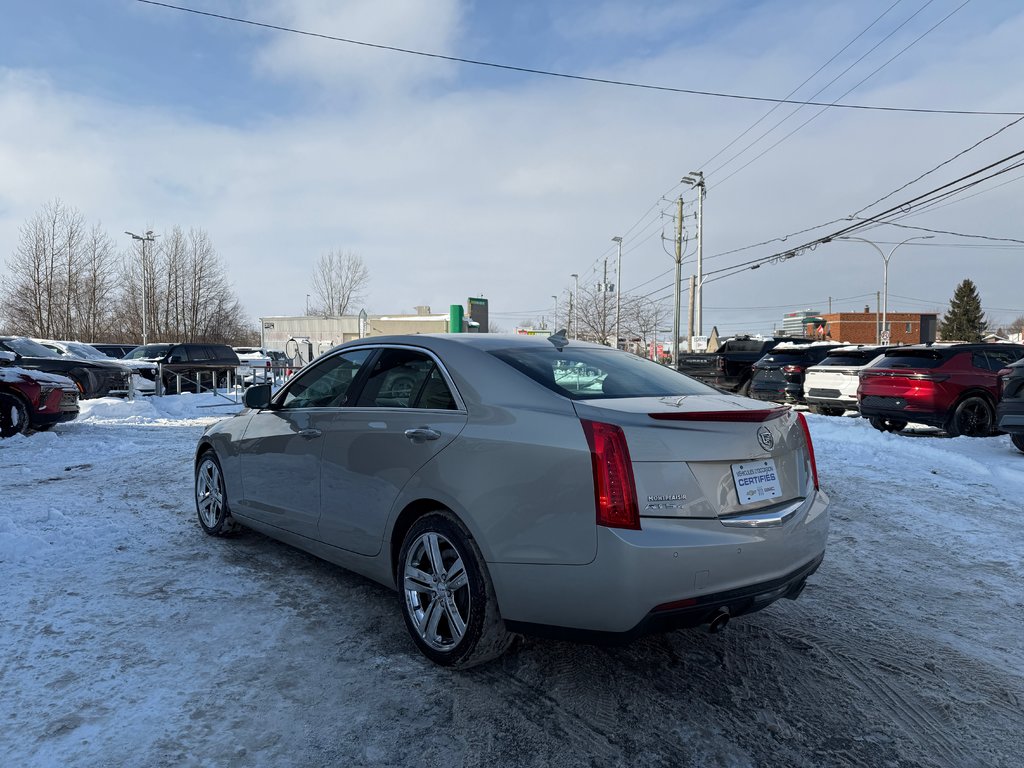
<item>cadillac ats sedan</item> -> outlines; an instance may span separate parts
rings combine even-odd
[[[209,428],[198,443],[195,460],[195,494],[199,523],[206,533],[222,537],[245,525],[396,589],[401,611],[413,641],[424,655],[441,666],[468,667],[500,656],[520,633],[619,643],[644,633],[705,625],[716,631],[734,617],[762,609],[779,598],[795,599],[823,559],[828,526],[828,499],[820,489],[810,435],[803,414],[715,390],[672,370],[625,352],[566,338],[561,332],[548,338],[479,334],[389,336],[348,342],[323,355],[272,395],[271,385],[252,386],[245,395],[246,410]]]

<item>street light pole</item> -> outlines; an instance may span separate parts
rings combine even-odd
[[[617,257],[616,280],[615,293],[616,291],[616,310],[615,333],[616,337],[615,348],[618,349],[620,334],[621,289],[621,272],[622,236],[616,236],[611,239],[617,244]]]
[[[697,223],[696,240],[697,244],[696,261],[697,270],[696,281],[697,289],[695,307],[696,323],[696,336],[703,336],[703,322],[702,313],[703,299],[702,295],[703,275],[703,251],[702,247],[703,235],[703,199],[706,194],[706,187],[702,171],[691,171],[682,181],[697,190]]]
[[[677,201],[677,226],[675,246],[674,298],[674,311],[672,349],[673,368],[678,371],[680,367],[679,362],[680,345],[679,341],[680,333],[681,273],[683,229],[683,202],[681,194]]]
[[[578,273],[574,273],[570,275],[574,280],[573,307],[573,325],[574,339],[579,339],[578,318],[579,311],[578,308]]]
[[[155,241],[156,237],[151,230],[146,230],[144,237],[128,231],[124,232],[133,239],[141,242],[142,268],[142,341],[143,345],[147,344],[147,301],[146,296],[147,292],[146,277],[146,242],[151,243]]]
[[[837,239],[860,241],[870,245],[876,250],[883,260],[883,284],[882,307],[881,330],[877,341],[882,342],[882,334],[888,335],[887,312],[887,293],[889,261],[898,248],[908,242],[915,240],[933,239],[934,235],[925,235],[923,236],[916,236],[908,238],[896,244],[886,255],[878,245],[871,241],[864,238],[853,236],[844,236]]]

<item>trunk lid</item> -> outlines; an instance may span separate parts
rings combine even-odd
[[[682,397],[646,397],[580,401],[574,402],[579,418],[614,424],[622,429],[627,442],[635,480],[641,517],[682,518],[712,518],[744,514],[806,497],[811,480],[809,454],[796,415],[787,408],[762,404],[745,398],[723,395],[697,395]]]

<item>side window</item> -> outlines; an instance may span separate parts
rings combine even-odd
[[[422,353],[411,350],[399,349],[385,349],[375,363],[360,394],[356,405],[360,407],[380,407],[403,408],[412,407],[419,397],[435,366],[432,359]]]
[[[989,370],[990,368],[988,360],[984,352],[980,351],[976,351],[972,353],[972,366],[984,370]]]
[[[994,371],[998,371],[1021,359],[1021,352],[1014,350],[989,350],[985,352],[989,359],[990,369]]]
[[[190,359],[187,349],[184,345],[176,345],[169,350],[167,358],[168,362],[173,363],[181,363],[188,362]]]
[[[295,379],[287,389],[280,406],[285,409],[320,407],[340,407],[352,404],[348,402],[349,391],[361,367],[372,354],[372,350],[362,349],[347,353],[334,355],[322,361],[306,373]]]
[[[429,375],[414,404],[415,408],[446,410],[455,410],[457,406],[453,396],[439,369],[433,364]]]

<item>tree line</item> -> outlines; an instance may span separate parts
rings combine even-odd
[[[226,268],[204,229],[175,227],[164,233],[133,240],[127,251],[122,251],[100,223],[88,223],[81,212],[57,199],[45,205],[20,228],[18,245],[8,259],[0,284],[0,327],[7,333],[42,338],[96,342],[142,343],[144,305],[147,341],[251,343],[259,337],[228,281]]]

